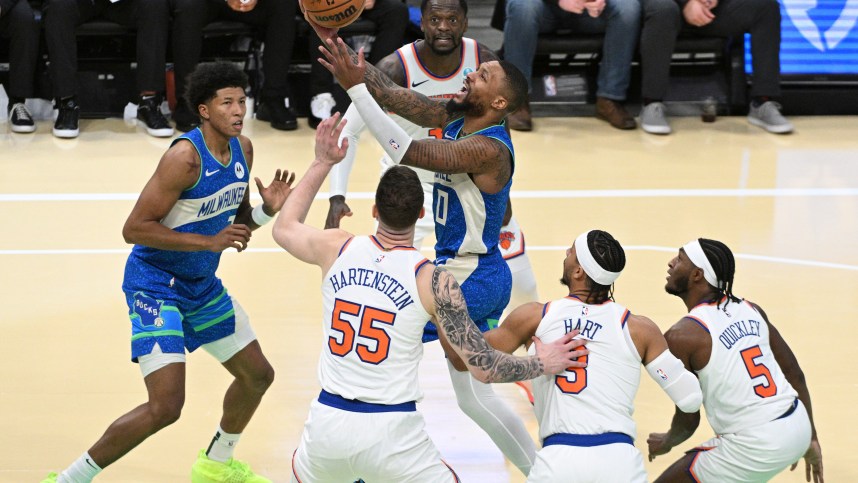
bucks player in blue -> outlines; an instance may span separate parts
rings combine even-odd
[[[435,172],[433,203],[436,240],[436,264],[445,266],[461,285],[470,316],[483,332],[495,326],[510,298],[511,284],[510,271],[498,248],[498,240],[507,206],[514,167],[514,151],[503,122],[506,115],[516,110],[526,97],[527,85],[523,75],[511,64],[501,61],[484,62],[465,76],[463,87],[448,100],[438,101],[398,85],[377,68],[366,64],[362,54],[356,54],[345,45],[333,30],[312,25],[331,50],[321,49],[326,59],[320,59],[348,92],[361,116],[388,156],[394,162]],[[451,377],[460,407],[489,434],[492,439],[523,473],[528,474],[535,454],[535,446],[520,419],[494,393],[490,385],[481,384],[467,374],[465,365],[442,338],[441,343],[449,359]],[[422,127],[443,128],[443,139],[414,139],[382,111],[382,107]],[[437,339],[434,328],[427,328],[424,341]]]
[[[90,449],[59,475],[52,473],[45,481],[85,483],[154,433],[179,419],[185,396],[185,350],[191,352],[201,347],[214,356],[235,378],[225,395],[221,422],[209,447],[201,452],[192,469],[191,480],[195,483],[227,481],[261,483],[271,481],[252,472],[246,464],[231,458],[236,443],[272,381],[275,372],[263,354],[243,308],[229,294],[216,274],[221,252],[229,248],[246,249],[252,230],[267,222],[280,210],[290,191],[294,177],[278,169],[269,187],[254,179],[263,202],[254,208],[250,206],[249,182],[254,150],[249,139],[241,135],[245,113],[247,78],[241,70],[228,63],[200,64],[190,77],[187,98],[203,120],[200,127],[174,140],[143,190],[124,227],[123,235],[134,247],[127,261],[123,286],[129,308],[132,361],[139,363],[148,392],[148,401],[116,420]]]

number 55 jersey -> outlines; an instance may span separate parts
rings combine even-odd
[[[419,268],[430,262],[412,247],[384,248],[374,236],[351,238],[343,247],[338,258],[326,275],[322,285],[324,339],[318,374],[322,389],[345,398],[371,403],[388,405],[420,400],[422,396],[418,382],[418,366],[423,354],[422,341],[423,329],[430,317],[422,305],[417,289],[416,274]]]

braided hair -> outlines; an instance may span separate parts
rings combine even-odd
[[[728,301],[739,302],[739,298],[733,295],[732,290],[735,271],[735,259],[730,249],[722,242],[710,239],[700,238],[699,242],[702,249],[713,269],[718,280],[719,285],[716,289],[719,295],[718,299],[726,297],[725,304],[725,308]]]
[[[590,252],[597,263],[604,269],[613,272],[619,272],[623,270],[625,266],[626,260],[623,248],[620,244],[613,236],[606,232],[601,230],[593,230],[588,233],[587,240],[587,244]],[[587,297],[588,303],[596,304],[600,304],[608,300],[613,301],[613,284],[609,286],[599,284],[587,276],[587,280],[590,290]]]

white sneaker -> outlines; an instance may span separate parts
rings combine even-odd
[[[793,132],[793,126],[780,112],[781,106],[777,102],[771,101],[767,101],[757,107],[751,105],[747,120],[753,125],[758,126],[772,133],[781,134],[787,134]]]
[[[666,118],[665,112],[666,106],[660,102],[653,102],[642,107],[640,115],[641,126],[644,131],[651,134],[667,135],[672,132],[671,128]]]
[[[327,119],[331,117],[333,108],[336,106],[336,102],[331,93],[322,93],[312,97],[310,105],[312,115],[321,120]]]

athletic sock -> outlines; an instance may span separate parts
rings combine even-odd
[[[524,475],[528,475],[535,458],[536,448],[533,440],[525,427],[523,422],[493,390],[491,384],[486,384],[477,380],[468,372],[458,372],[448,359],[448,368],[459,407],[475,422],[485,431],[502,452]]]
[[[57,483],[89,483],[98,474],[103,470],[92,459],[88,452],[82,455],[70,466],[58,476]]]
[[[239,440],[241,434],[235,434],[227,433],[219,427],[218,428],[206,453],[209,459],[225,463],[233,456],[235,446]]]

